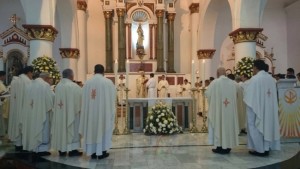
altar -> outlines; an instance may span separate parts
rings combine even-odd
[[[154,106],[157,101],[160,101],[164,102],[172,108],[172,111],[176,117],[179,125],[184,130],[188,130],[189,128],[189,124],[191,120],[191,116],[192,98],[188,97],[180,97],[176,98],[132,98],[128,99],[129,108],[128,112],[129,112],[128,122],[129,130],[132,132],[143,132],[143,130],[146,124],[145,121],[147,117],[148,110],[153,106]]]

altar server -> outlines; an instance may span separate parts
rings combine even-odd
[[[151,73],[150,75],[150,79],[147,81],[146,86],[148,90],[148,98],[156,98],[157,96],[156,85],[156,81],[154,77],[154,73]]]
[[[186,78],[184,81],[184,84],[182,86],[182,96],[185,97],[191,97],[191,90],[190,92],[191,88],[191,85]]]
[[[165,75],[162,75],[161,79],[158,84],[158,93],[160,98],[164,98],[168,97],[168,90],[169,84],[167,80],[165,79]]]

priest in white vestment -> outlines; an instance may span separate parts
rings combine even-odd
[[[206,94],[208,99],[209,105],[208,119],[209,131],[209,142],[218,148],[211,150],[215,153],[226,154],[230,153],[231,147],[238,146],[239,142],[238,138],[239,130],[238,124],[237,103],[237,88],[235,82],[226,77],[226,69],[222,67],[217,69],[217,79],[212,82],[208,87]]]
[[[248,148],[250,149],[249,153],[256,156],[268,156],[270,150],[280,150],[280,136],[278,114],[278,103],[277,96],[276,83],[270,74],[264,71],[265,63],[261,60],[255,60],[254,63],[253,72],[254,76],[250,79],[247,85],[244,90],[244,101],[247,106],[248,138]]]
[[[22,120],[27,116],[23,116],[23,112],[25,101],[26,101],[25,94],[28,89],[28,88],[32,82],[33,71],[33,67],[31,66],[27,66],[22,70],[22,74],[20,75],[19,76],[17,81],[12,81],[11,84],[11,97],[10,104],[9,131],[9,139],[14,143],[16,151],[21,151],[22,149]]]
[[[186,78],[184,81],[184,84],[182,86],[182,96],[185,97],[191,97],[191,90],[190,92],[191,88],[191,85]]]
[[[11,136],[12,136],[14,132],[13,131],[15,130],[14,127],[17,127],[15,122],[16,117],[15,117],[17,113],[16,112],[17,108],[16,107],[16,94],[17,96],[16,89],[17,89],[16,85],[19,78],[18,76],[13,76],[12,80],[10,84],[9,90],[10,96],[9,112],[8,127],[8,138],[12,141],[14,141]]]
[[[63,78],[61,80],[57,85],[55,89],[55,95],[53,117],[51,127],[51,145],[54,150],[58,150],[60,156],[66,156],[67,151],[69,156],[79,156],[83,154],[76,149],[80,148],[79,122],[80,116],[82,94],[82,90],[80,86],[73,82],[74,78],[74,72],[70,69],[65,69],[62,73]]]
[[[167,80],[165,79],[165,75],[162,75],[161,79],[158,84],[158,88],[157,86],[159,98],[164,98],[168,97],[168,90],[169,84]]]
[[[118,80],[118,85],[117,89],[118,91],[117,90],[118,94],[118,103],[119,105],[124,104],[125,104],[126,94],[125,90],[126,88],[125,83],[126,85],[126,80],[123,74],[121,74]]]
[[[148,98],[155,98],[157,97],[156,82],[155,78],[154,77],[154,73],[151,73],[150,75],[150,79],[147,81],[146,86],[148,90]]]
[[[145,77],[145,73],[142,71],[141,70],[140,75],[136,80],[136,97],[139,98],[146,98],[147,91],[146,84],[148,80],[149,79]]]
[[[24,150],[31,151],[35,152],[37,155],[44,156],[50,155],[49,148],[50,150],[50,116],[52,112],[54,98],[54,94],[49,84],[50,78],[49,73],[43,73],[40,73],[39,77],[32,81],[25,94],[25,98],[24,109],[22,113],[23,120],[22,121],[22,132],[23,136],[22,141]]]
[[[99,64],[95,66],[94,71],[95,75],[91,79],[87,81],[83,87],[83,93],[80,123],[80,133],[84,141],[83,145],[83,149],[87,155],[91,155],[91,159],[100,159],[108,157],[109,153],[106,152],[112,147],[112,136],[114,127],[114,123],[116,108],[115,101],[116,103],[116,90],[114,85],[111,80],[104,77],[104,67]]]

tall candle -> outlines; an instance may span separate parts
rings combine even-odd
[[[202,62],[203,71],[202,72],[202,87],[205,87],[205,59],[203,59]]]
[[[192,60],[192,66],[191,79],[192,87],[194,87],[195,81],[194,83],[195,77],[194,79],[195,75],[195,67],[194,63],[195,65],[194,60]]]
[[[118,60],[116,59],[115,58],[114,71],[115,80],[115,84],[117,87],[117,81],[118,83],[117,76],[118,64]]]
[[[126,82],[126,88],[128,88],[129,78],[129,61],[127,58],[126,65],[126,80],[125,78]]]

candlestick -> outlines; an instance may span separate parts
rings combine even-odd
[[[202,77],[202,86],[204,89],[205,85],[205,59],[202,60],[203,66],[202,64],[203,69],[202,74],[203,72]]]
[[[115,59],[114,69],[115,83],[116,87],[117,85],[117,75],[118,65],[118,61],[119,60]]]
[[[195,81],[194,83],[195,77],[194,79],[195,75],[195,69],[194,71],[195,67],[194,64],[194,60],[192,60],[192,66],[191,79],[192,87],[194,87],[194,85]]]
[[[128,88],[129,78],[129,61],[127,58],[126,65],[126,80],[125,78],[126,82],[126,88]]]

